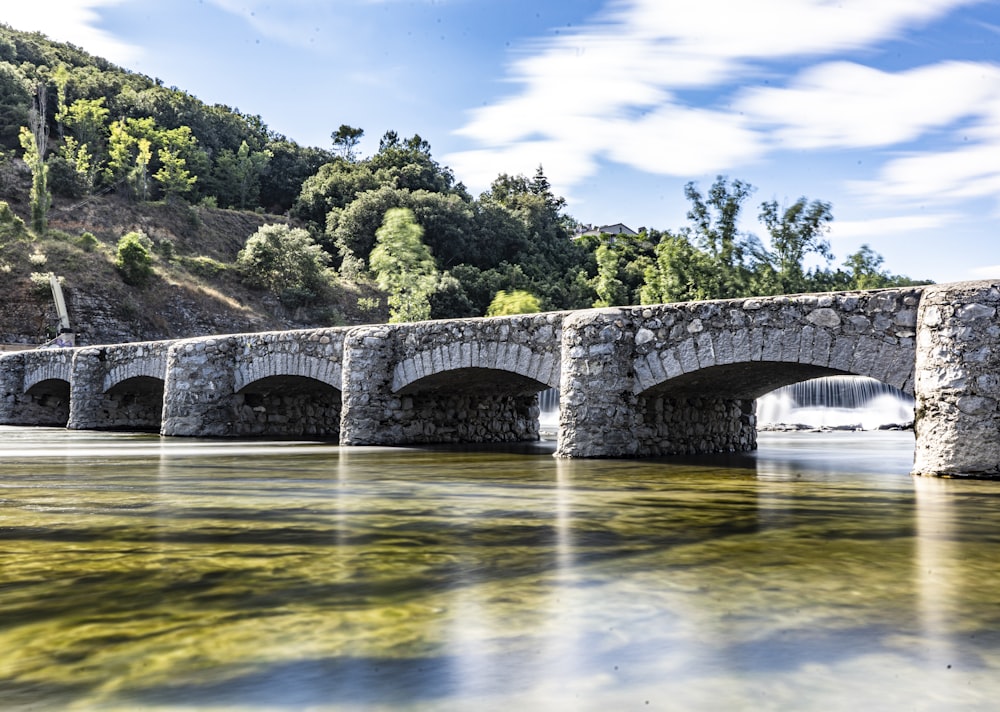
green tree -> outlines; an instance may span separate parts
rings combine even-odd
[[[29,127],[21,127],[19,137],[24,153],[24,160],[32,173],[32,185],[30,193],[31,217],[32,228],[39,236],[47,232],[47,217],[51,202],[51,196],[48,187],[48,167],[45,160],[48,138],[48,127],[46,121],[46,92],[45,85],[39,81],[36,87],[32,108],[29,112]]]
[[[91,153],[96,156],[102,155],[106,136],[108,132],[107,121],[110,112],[104,105],[106,99],[102,96],[95,99],[77,99],[66,109],[63,119],[65,125],[82,145],[87,146]]]
[[[717,298],[710,290],[714,288],[715,284],[713,276],[717,266],[711,256],[693,244],[686,233],[677,234],[665,233],[661,238],[655,249],[655,262],[647,268],[644,283],[640,290],[641,304],[667,303],[693,300]]]
[[[613,248],[606,244],[601,244],[595,252],[598,269],[598,274],[594,281],[594,288],[598,298],[593,302],[593,307],[607,307],[624,305],[628,303],[627,287],[618,277],[619,267],[619,256]]]
[[[331,135],[335,151],[348,162],[354,162],[357,157],[356,149],[364,133],[363,129],[343,124]]]
[[[114,264],[125,282],[130,285],[140,287],[145,285],[153,275],[152,258],[148,245],[149,241],[147,237],[140,232],[129,232],[119,240]]]
[[[56,155],[49,159],[49,182],[53,192],[69,197],[76,198],[89,194],[93,186],[93,160],[86,144],[81,145],[73,136],[65,136],[62,144],[58,149]]]
[[[409,208],[393,208],[386,211],[381,227],[376,231],[376,243],[370,254],[370,266],[379,288],[387,292],[390,311],[390,324],[429,319],[431,308],[429,298],[437,283],[438,276],[431,252],[422,241],[423,231]]]
[[[160,169],[152,176],[159,184],[163,192],[167,198],[182,196],[190,192],[197,180],[197,176],[192,176],[187,169],[185,160],[179,155],[169,148],[160,148],[158,154]]]
[[[7,61],[0,61],[0,146],[13,149],[20,145],[19,133],[21,127],[29,123],[29,109],[31,102],[31,85],[21,68]]]
[[[213,175],[215,186],[213,193],[218,197],[221,205],[243,209],[258,202],[260,190],[260,178],[271,157],[270,151],[252,151],[245,140],[236,152],[227,149],[218,157]]]
[[[236,263],[244,282],[251,287],[268,290],[277,295],[282,302],[289,306],[298,306],[315,300],[326,281],[326,267],[330,259],[304,228],[293,228],[284,224],[269,224],[263,226],[248,238],[243,249],[238,253]]]
[[[509,293],[503,290],[499,290],[488,308],[486,316],[498,316],[537,313],[541,311],[541,303],[536,296],[527,291],[517,290]]]
[[[687,217],[692,224],[689,232],[691,241],[703,251],[713,265],[711,270],[700,274],[697,289],[706,298],[729,298],[745,295],[750,287],[749,283],[751,269],[747,263],[749,257],[759,251],[758,242],[739,231],[739,220],[743,205],[754,190],[753,186],[740,180],[727,181],[726,177],[718,176],[706,196],[702,196],[693,181],[685,186],[685,195],[691,204]]]
[[[829,261],[832,257],[829,242],[822,238],[833,218],[830,204],[816,200],[809,202],[804,196],[782,211],[775,200],[761,203],[760,219],[769,232],[771,248],[766,254],[758,274],[759,293],[786,294],[808,291],[811,285],[803,263],[807,255],[815,254]]]

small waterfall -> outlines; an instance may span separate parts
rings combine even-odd
[[[540,410],[539,421],[540,432],[543,439],[554,439],[558,436],[559,426],[559,402],[560,394],[559,389],[551,388],[538,393]]]
[[[764,395],[757,402],[757,418],[759,430],[812,429],[816,428],[870,430],[910,426],[914,417],[914,399],[901,391],[873,379],[853,376],[834,376],[809,380],[784,387]]]

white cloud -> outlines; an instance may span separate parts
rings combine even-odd
[[[18,30],[41,32],[53,40],[73,43],[90,53],[110,60],[121,65],[127,65],[137,60],[141,55],[141,48],[123,41],[100,28],[100,9],[124,3],[129,0],[32,0],[18,2],[12,1],[4,3],[0,20]]]
[[[651,173],[678,176],[689,176],[719,171],[754,160],[765,151],[760,136],[749,129],[739,115],[676,105],[666,105],[637,120],[613,122],[606,125],[613,130],[607,136],[606,152],[611,159]]]
[[[977,0],[841,0],[760,0],[752,3],[727,0],[619,0],[588,25],[550,41],[527,46],[509,68],[508,79],[520,89],[506,98],[471,112],[469,121],[457,132],[475,144],[473,150],[444,157],[454,165],[473,156],[490,164],[478,166],[477,175],[488,176],[516,170],[507,160],[524,153],[516,146],[560,144],[559,154],[577,156],[564,170],[545,162],[555,189],[565,192],[592,172],[595,162],[604,157],[654,174],[679,175],[724,171],[764,156],[775,145],[769,135],[776,127],[782,140],[802,147],[891,143],[950,122],[988,92],[978,91],[973,69],[950,66],[896,77],[855,65],[829,65],[811,74],[807,72],[789,89],[757,90],[726,98],[729,84],[761,81],[765,71],[774,75],[773,61],[798,61],[874,46]],[[850,98],[856,106],[875,97],[881,105],[872,126],[845,110],[812,127],[817,112],[809,103],[810,96]],[[915,86],[929,79],[946,91],[944,104],[954,97],[960,108],[934,104],[931,111],[915,118],[930,102],[919,100]],[[698,109],[681,103],[686,91],[699,89],[723,93]],[[889,86],[902,106],[886,99],[884,88]],[[564,184],[551,177],[561,171]]]
[[[945,62],[898,73],[890,73],[847,62],[835,62],[812,67],[794,80],[789,88],[752,88],[737,100],[737,107],[758,121],[775,126],[775,143],[784,148],[815,148],[888,146],[914,140],[932,128],[947,126],[962,118],[980,114],[985,103],[1000,96],[1000,66],[963,62]]]
[[[953,214],[943,213],[934,214],[905,215],[859,220],[835,220],[831,225],[829,235],[830,240],[877,241],[882,238],[898,235],[909,235],[916,231],[939,229],[953,222],[957,216]]]

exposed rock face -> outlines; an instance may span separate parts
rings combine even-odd
[[[993,282],[972,282],[926,288],[921,302],[918,323],[919,332],[916,355],[916,411],[915,422],[916,442],[914,474],[955,474],[1000,477],[1000,323],[997,318],[1000,305],[1000,284]]]

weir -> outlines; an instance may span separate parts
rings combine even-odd
[[[757,402],[757,420],[759,429],[827,428],[868,430],[912,426],[914,415],[914,398],[896,388],[872,379],[854,376],[835,376],[805,381],[781,388],[764,395]]]
[[[779,388],[819,377],[863,376],[915,399],[915,474],[993,477],[1000,473],[1000,285],[991,281],[914,288],[708,301],[475,319],[216,336],[184,340],[15,352],[0,356],[0,424],[64,425],[75,429],[148,429],[166,436],[229,437],[269,436],[330,438],[346,445],[513,442],[540,438],[540,394],[559,393],[558,457],[636,457],[753,450],[756,444],[760,397]]]

